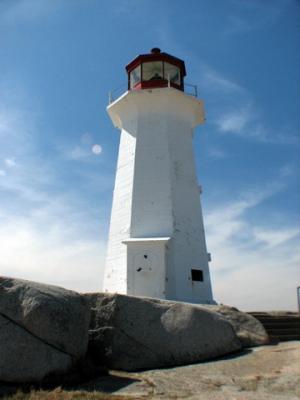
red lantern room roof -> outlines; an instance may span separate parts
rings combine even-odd
[[[138,56],[125,67],[128,74],[128,90],[134,90],[148,88],[163,87],[170,86],[183,91],[184,89],[184,78],[186,75],[185,65],[184,61],[167,53],[163,52],[158,48],[153,48],[149,54],[143,54]]]

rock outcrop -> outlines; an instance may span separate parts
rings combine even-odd
[[[24,280],[0,277],[0,380],[8,382],[29,382],[40,381],[50,375],[58,375],[67,373],[85,357],[88,343],[88,330],[90,318],[89,304],[84,297],[75,292],[58,287]]]
[[[110,368],[131,371],[187,364],[198,362],[237,351],[241,348],[241,344],[229,322],[214,311],[202,309],[200,307],[184,303],[166,301],[147,298],[141,298],[115,294],[85,294],[91,304],[92,313],[91,318],[89,351],[93,356],[106,363]]]
[[[81,294],[58,287],[17,279],[0,277],[0,381],[13,383],[46,382],[55,382],[85,379],[95,374],[104,372],[106,366],[110,368],[131,371],[169,367],[189,364],[236,352],[244,347],[264,344],[268,343],[268,336],[262,325],[253,317],[229,306],[197,305],[179,302],[137,297],[115,294]]]
[[[269,338],[268,334],[260,321],[251,315],[247,313],[242,312],[235,308],[223,305],[200,305],[199,307],[209,310],[213,311],[221,315],[231,324],[239,339],[243,347],[250,347],[268,344],[269,342]]]

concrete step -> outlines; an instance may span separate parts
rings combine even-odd
[[[269,335],[284,335],[288,334],[295,335],[299,335],[300,337],[300,329],[292,329],[284,327],[281,327],[277,328],[265,328],[267,331]]]
[[[300,329],[300,321],[290,322],[280,322],[268,321],[264,321],[260,320],[260,321],[266,328],[273,327],[275,327],[274,328],[283,326],[287,328],[296,329]]]
[[[285,341],[294,340],[300,340],[300,317],[298,313],[286,312],[276,312],[272,313],[256,312],[252,312],[248,314],[250,314],[260,321],[266,330],[270,338],[271,342]]]
[[[270,341],[272,343],[280,341],[295,341],[300,340],[300,335],[269,335]]]
[[[257,319],[261,322],[267,324],[290,324],[299,325],[300,327],[300,319],[296,318],[260,318],[254,317]]]

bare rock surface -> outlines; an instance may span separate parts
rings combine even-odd
[[[26,331],[25,329],[1,316],[0,317],[0,380],[6,382],[11,382],[16,383],[40,381],[46,376],[50,374],[60,375],[66,373],[73,366],[72,357],[46,344]]]
[[[230,323],[217,313],[190,304],[146,298],[141,298],[115,294],[85,294],[91,304],[92,311],[91,319],[89,351],[94,357],[104,361],[107,366],[111,368],[132,371],[193,363],[201,360],[208,359],[240,350],[241,345]]]
[[[84,356],[86,352],[88,341],[88,330],[90,317],[89,304],[80,294],[60,287],[19,279],[0,277],[0,314],[19,325],[38,338],[57,349],[67,353],[76,358],[80,358]]]
[[[96,390],[126,397],[126,399],[149,399],[153,400],[164,399],[219,400],[298,400],[300,396],[300,342],[293,341],[279,344],[275,346],[265,346],[257,347],[252,351],[248,351],[244,354],[240,353],[235,356],[227,357],[220,359],[186,366],[142,372],[128,373],[115,371],[111,371],[110,376],[98,379],[81,388],[81,390]]]
[[[264,345],[269,343],[269,337],[265,329],[259,320],[251,315],[240,311],[236,308],[224,305],[200,305],[199,307],[209,310],[211,310],[223,316],[233,327],[244,348],[245,347],[250,347],[255,346]]]
[[[11,382],[37,382],[51,375],[59,375],[67,373],[85,357],[88,343],[88,331],[90,316],[89,303],[77,293],[58,287],[23,280],[0,277],[0,381]]]

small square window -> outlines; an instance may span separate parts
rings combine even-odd
[[[192,281],[203,281],[203,271],[201,270],[196,269],[192,269],[191,272],[192,277]]]

